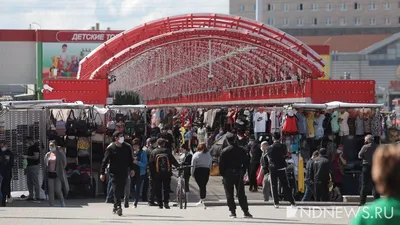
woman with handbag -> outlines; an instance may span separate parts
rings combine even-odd
[[[60,206],[65,208],[65,203],[64,199],[63,190],[67,193],[69,192],[68,180],[67,179],[65,169],[67,163],[65,153],[61,151],[59,151],[57,145],[55,141],[49,141],[49,152],[45,155],[44,159],[45,169],[45,180],[47,183],[46,188],[47,186],[47,194],[48,192],[50,206],[54,206],[54,197],[56,193],[60,201]]]

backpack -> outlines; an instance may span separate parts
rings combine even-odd
[[[170,163],[169,159],[168,154],[164,153],[165,154],[158,154],[156,157],[156,172],[159,173],[165,173],[170,172]]]

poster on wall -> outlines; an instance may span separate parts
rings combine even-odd
[[[49,36],[48,40],[43,42],[42,49],[42,79],[61,79],[76,78],[79,67],[79,62],[84,58],[92,51],[106,41],[114,37],[121,32],[117,31],[108,31],[104,32],[100,31],[58,31],[56,34],[49,30],[47,35],[45,32],[43,36]]]
[[[77,73],[79,68],[79,62],[85,57],[102,43],[81,43],[61,42],[56,43],[43,43],[43,70],[42,75],[43,79],[55,79],[76,78]]]

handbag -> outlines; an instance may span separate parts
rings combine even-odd
[[[115,117],[115,119],[116,123],[123,122],[126,120],[126,116],[123,116],[125,115],[121,113],[117,113]]]
[[[89,128],[89,118],[84,110],[82,110],[78,120],[77,120],[75,124],[76,128],[76,136],[81,137],[86,137],[91,136],[91,132]]]
[[[60,109],[57,113],[56,118],[55,117],[56,121],[55,128],[56,126],[56,132],[58,136],[65,136],[66,132],[66,124],[62,116],[61,110]]]
[[[104,134],[105,132],[104,120],[101,115],[97,112],[94,117],[94,121],[96,124],[96,133],[100,134]]]
[[[74,110],[70,110],[66,123],[66,135],[71,136],[75,136],[76,134],[76,118],[74,114]]]
[[[107,121],[106,129],[107,135],[112,136],[112,135],[116,128],[116,123],[113,119],[113,113],[110,109],[109,111],[108,122]]]
[[[48,138],[48,139],[53,140],[58,136],[56,130],[56,125],[55,127],[56,121],[56,119],[55,119],[52,111],[50,111],[50,116],[48,120],[48,125],[47,129],[46,134]]]

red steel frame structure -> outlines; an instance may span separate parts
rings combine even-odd
[[[101,45],[81,62],[78,79],[109,79],[113,81],[110,85],[110,91],[123,90],[136,91],[140,93],[148,103],[159,103],[169,101],[173,98],[188,101],[200,101],[201,96],[210,101],[218,96],[235,96],[240,99],[257,98],[264,99],[305,98],[310,96],[310,80],[324,76],[323,68],[325,64],[322,58],[309,47],[291,36],[273,27],[237,16],[214,14],[189,14],[153,21],[121,33],[114,38]]]

